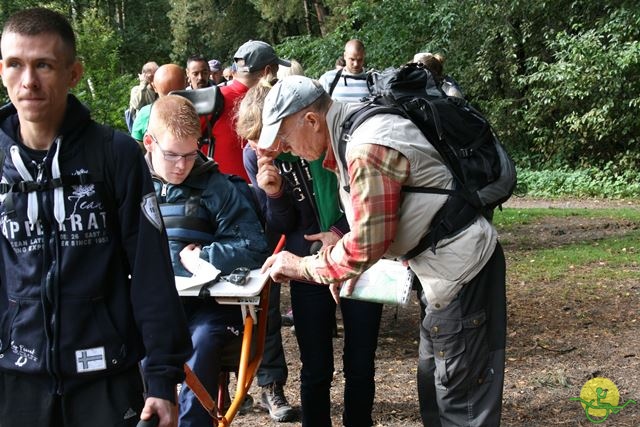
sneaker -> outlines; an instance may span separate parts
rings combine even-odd
[[[283,387],[281,384],[274,383],[263,387],[262,386],[261,403],[262,408],[268,411],[272,419],[278,422],[282,422],[293,421],[295,417],[295,412],[288,402],[284,394]]]

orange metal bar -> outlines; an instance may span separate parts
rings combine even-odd
[[[218,418],[218,426],[227,427],[232,422],[244,400],[252,383],[261,362],[264,350],[270,290],[272,279],[268,277],[267,281],[260,294],[260,302],[258,307],[257,338],[255,342],[256,347],[251,358],[251,347],[254,327],[252,318],[248,312],[246,316],[237,379],[236,391],[233,399],[229,407],[224,416]],[[282,235],[274,251],[274,254],[280,252],[284,246],[286,236]]]

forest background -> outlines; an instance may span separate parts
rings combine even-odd
[[[39,5],[55,9],[68,16],[77,32],[80,55],[85,66],[85,76],[74,92],[91,109],[95,119],[125,130],[123,111],[127,107],[129,94],[143,63],[153,60],[160,64],[171,62],[184,66],[188,55],[199,53],[229,65],[236,48],[251,38],[270,42],[281,57],[299,60],[308,76],[315,78],[333,67],[347,39],[360,38],[367,48],[366,65],[370,70],[402,65],[419,52],[442,53],[446,58],[445,71],[459,82],[470,102],[485,113],[515,160],[519,171],[518,193],[541,197],[558,196],[640,198],[640,5],[639,1],[553,0],[534,2],[519,0],[223,0],[0,0],[0,20],[18,10]],[[0,97],[7,102],[4,90]]]

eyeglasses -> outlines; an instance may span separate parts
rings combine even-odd
[[[291,131],[286,134],[280,134],[280,133],[276,135],[276,140],[278,141],[278,145],[277,145],[275,150],[274,151],[284,152],[286,151],[290,151],[291,147],[288,141],[289,136],[290,136],[293,131],[292,129]]]
[[[182,155],[166,151],[161,148],[159,143],[155,136],[149,133],[149,135],[155,144],[156,143],[158,146],[158,148],[163,155],[163,157],[166,161],[173,162],[177,162],[183,159],[187,162],[193,161],[197,158],[199,154],[197,150],[193,152]]]
[[[291,127],[290,131],[285,134],[278,132],[275,139],[278,140],[278,145],[275,151],[286,152],[291,151],[291,145],[288,140],[290,136],[296,128],[304,126],[304,118],[299,116],[295,125]]]

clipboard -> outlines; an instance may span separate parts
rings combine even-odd
[[[257,297],[269,278],[269,272],[261,273],[259,269],[255,269],[250,272],[245,284],[241,285],[235,285],[220,278],[219,269],[217,274],[205,276],[204,275],[187,277],[181,276],[175,276],[176,286],[179,296],[198,296],[213,297],[220,303],[232,303],[231,300],[242,298]],[[240,302],[234,302],[237,304],[243,304]]]

